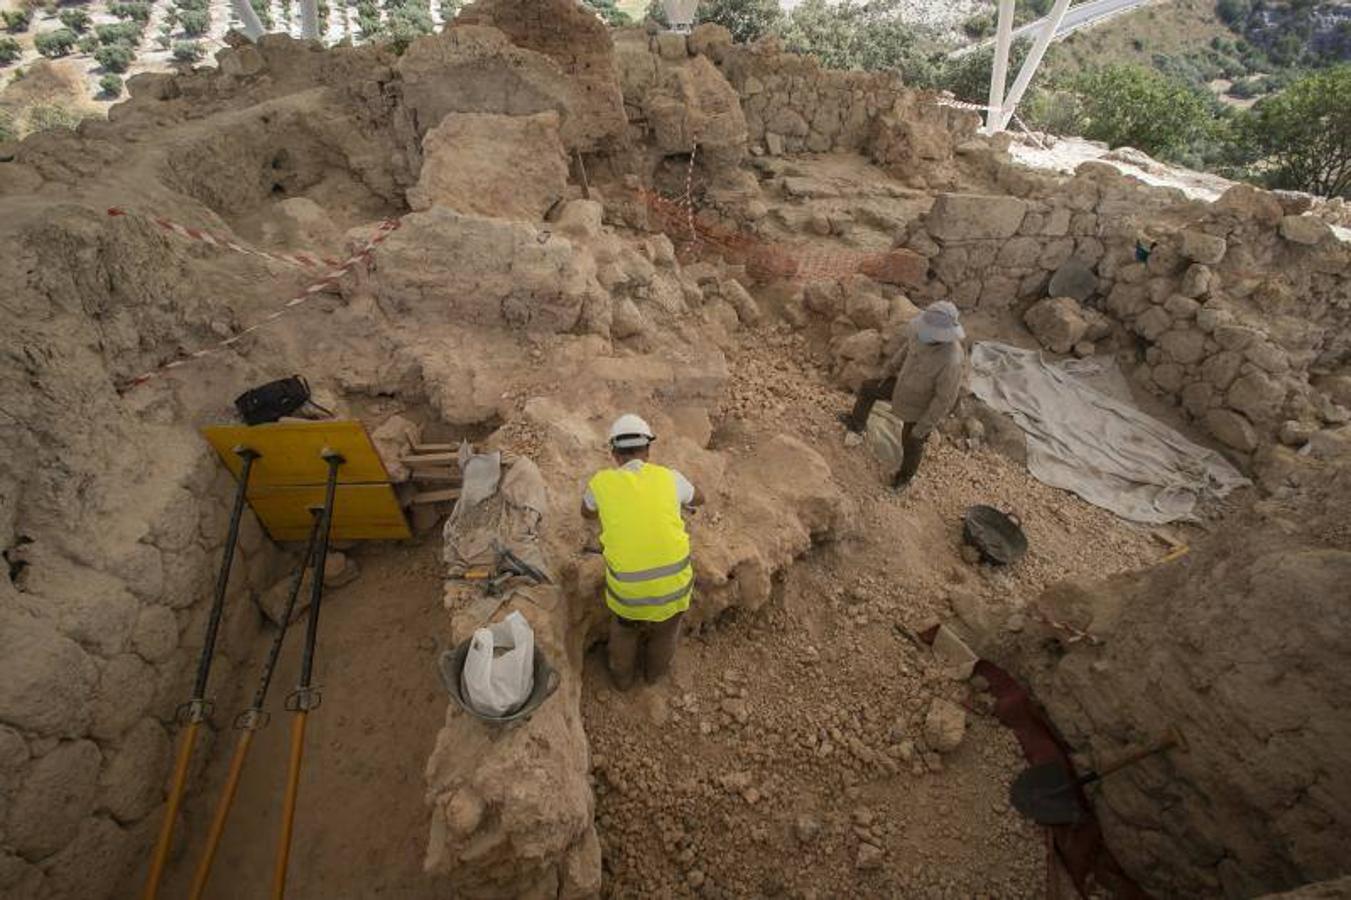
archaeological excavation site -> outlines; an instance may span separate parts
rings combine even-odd
[[[740,45],[723,26],[612,28],[575,0],[478,0],[406,48],[231,35],[212,61],[132,78],[106,118],[0,145],[0,867],[5,900],[130,898],[1151,897],[1351,897],[1351,230],[1343,204],[1231,182],[1208,194],[1170,184],[1129,152],[1055,169],[1021,159],[1021,138],[985,130],[977,113],[889,74],[831,70],[768,39]]]

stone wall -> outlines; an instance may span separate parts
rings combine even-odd
[[[993,181],[1008,192],[1000,195],[939,194],[927,215],[913,225],[900,243],[928,258],[931,278],[914,296],[925,300],[948,299],[964,310],[1023,312],[1026,305],[1047,296],[1069,295],[1124,325],[1139,351],[1135,375],[1144,387],[1180,405],[1184,413],[1237,453],[1249,454],[1280,439],[1297,446],[1320,428],[1346,423],[1349,414],[1328,396],[1310,387],[1309,374],[1344,369],[1351,357],[1351,245],[1336,239],[1330,227],[1316,216],[1291,214],[1279,196],[1244,185],[1235,186],[1213,204],[1186,199],[1179,190],[1148,186],[1101,162],[1084,163],[1072,178],[1032,172],[990,154]],[[1080,323],[1066,323],[1074,345],[1093,326],[1087,314]],[[1153,247],[1147,262],[1136,259],[1137,242]]]

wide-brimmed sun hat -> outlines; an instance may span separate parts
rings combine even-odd
[[[920,341],[926,343],[948,343],[962,340],[965,336],[964,330],[959,323],[959,310],[949,301],[937,301],[924,309],[919,318],[917,334]]]

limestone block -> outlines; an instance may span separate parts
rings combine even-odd
[[[656,40],[658,55],[664,59],[674,61],[683,60],[689,56],[689,50],[685,34],[669,31],[663,31],[656,36]]]
[[[1254,451],[1258,444],[1257,434],[1251,423],[1243,416],[1228,409],[1214,408],[1206,412],[1205,423],[1210,433],[1227,446],[1245,453]]]
[[[94,703],[90,734],[102,740],[113,740],[118,738],[149,711],[155,699],[156,682],[154,669],[135,655],[130,653],[117,656],[102,665],[97,689],[93,693]]]
[[[730,279],[721,283],[721,293],[723,297],[735,310],[738,319],[743,325],[752,326],[759,323],[763,317],[758,304],[745,288],[736,280]]]
[[[526,116],[513,116],[473,113],[451,113],[423,138],[423,162],[418,184],[407,192],[410,206],[417,211],[440,205],[467,214],[528,221],[541,221],[545,212],[565,194],[568,175],[567,156],[560,137],[558,113],[552,111]]]
[[[1276,227],[1284,216],[1284,211],[1278,199],[1271,193],[1247,184],[1237,184],[1227,190],[1213,205],[1214,211],[1227,213],[1241,219],[1246,219],[1267,227]]]
[[[668,66],[663,72],[658,86],[648,92],[643,102],[655,143],[664,154],[690,153],[696,144],[706,153],[711,150],[729,153],[734,162],[739,159],[747,139],[747,124],[736,92],[706,56],[697,56],[678,66]],[[784,127],[786,113],[769,123],[773,130],[787,134],[795,133]],[[802,135],[806,135],[806,123],[798,116]]]
[[[1279,225],[1279,233],[1282,238],[1293,243],[1309,246],[1314,246],[1332,237],[1333,233],[1331,226],[1322,220],[1311,215],[1290,215],[1282,218]]]
[[[1064,265],[1074,254],[1075,240],[1069,237],[1061,237],[1046,241],[1037,260],[1037,265],[1046,270],[1054,272]]]
[[[890,307],[886,300],[878,294],[865,289],[851,291],[846,298],[845,314],[859,329],[882,329],[889,319]]]
[[[1237,377],[1244,358],[1239,353],[1232,351],[1222,351],[1209,357],[1202,365],[1201,372],[1205,381],[1221,391],[1226,390]]]
[[[1209,334],[1213,333],[1220,326],[1233,323],[1233,314],[1228,310],[1212,301],[1202,305],[1196,316],[1197,326],[1203,331]]]
[[[0,720],[40,736],[72,737],[86,733],[92,716],[90,700],[98,677],[98,669],[93,659],[76,643],[60,634],[52,624],[22,611],[0,593]]]
[[[623,298],[615,304],[611,327],[611,334],[616,340],[621,340],[638,335],[649,333],[653,327],[650,321],[630,298]]]
[[[131,636],[131,649],[148,662],[155,663],[165,661],[178,646],[179,636],[177,621],[172,611],[164,606],[143,606],[139,611]]]
[[[1214,265],[1219,263],[1224,257],[1227,248],[1226,239],[1195,230],[1185,230],[1180,233],[1180,254],[1186,258],[1205,265]]]
[[[1269,341],[1261,340],[1249,344],[1243,351],[1243,357],[1268,373],[1277,374],[1289,371],[1290,367],[1289,355],[1279,347]]]
[[[106,896],[110,885],[117,885],[126,875],[129,867],[135,864],[146,841],[146,835],[138,836],[121,828],[108,817],[87,818],[80,824],[74,840],[47,862],[45,888],[53,898],[90,898]]]
[[[1226,350],[1242,350],[1263,337],[1262,333],[1251,327],[1229,324],[1219,325],[1213,330],[1212,334],[1217,343]]]
[[[163,800],[162,784],[170,763],[171,743],[161,724],[152,718],[144,718],[129,730],[105,764],[99,780],[99,807],[108,811],[120,822],[127,823],[140,820]]]
[[[1185,372],[1182,366],[1175,363],[1163,363],[1151,369],[1151,376],[1155,384],[1169,394],[1178,393],[1184,383]]]
[[[1196,381],[1188,384],[1181,389],[1181,399],[1184,409],[1195,418],[1202,418],[1214,403],[1215,393],[1214,388],[1209,384],[1203,381]]]
[[[980,303],[1000,307],[1008,306],[1018,299],[1018,293],[1020,284],[1018,280],[1002,275],[991,275],[981,283]]]
[[[1187,268],[1177,292],[1187,298],[1199,298],[1205,296],[1211,289],[1213,274],[1212,269],[1196,262]]]
[[[1262,371],[1252,371],[1237,378],[1230,386],[1226,395],[1227,406],[1245,414],[1253,422],[1271,421],[1279,414],[1287,392],[1286,384]]]
[[[987,239],[1008,239],[1016,234],[1027,211],[1027,202],[1014,197],[943,193],[937,196],[925,220],[928,232],[939,240],[948,241]]]
[[[1200,362],[1204,355],[1205,335],[1196,329],[1175,329],[1168,331],[1157,339],[1159,346],[1171,360],[1182,365],[1190,365]]]
[[[1172,294],[1164,303],[1164,309],[1177,320],[1189,320],[1195,317],[1201,306],[1196,300],[1182,294]]]
[[[1084,338],[1089,326],[1077,301],[1070,297],[1055,297],[1041,300],[1029,308],[1024,316],[1024,322],[1043,347],[1055,353],[1067,353]]]
[[[696,55],[710,56],[714,62],[720,62],[722,54],[734,44],[733,37],[727,28],[717,23],[708,22],[696,25],[688,37],[688,44],[689,52]]]
[[[1002,267],[1024,269],[1036,266],[1040,257],[1042,248],[1040,241],[1032,237],[1021,236],[1012,238],[1001,247],[996,260],[996,264]]]
[[[6,825],[7,842],[29,859],[39,859],[60,850],[75,838],[82,821],[93,812],[102,757],[97,745],[89,740],[62,741],[54,749],[31,764],[13,800]]]
[[[1135,321],[1134,326],[1135,331],[1148,340],[1156,341],[1171,329],[1173,322],[1172,317],[1161,307],[1154,306],[1149,308]]]

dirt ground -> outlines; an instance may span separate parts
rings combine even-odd
[[[421,869],[430,814],[424,802],[423,768],[445,714],[446,696],[436,673],[437,635],[443,632],[438,534],[415,545],[353,551],[362,569],[358,581],[325,594],[314,680],[323,690],[323,705],[309,717],[287,892],[295,900],[362,896],[414,900],[446,895]],[[281,664],[268,701],[274,719],[256,737],[225,837],[216,860],[207,896],[222,899],[265,895],[271,882],[290,737],[291,715],[280,708],[297,679],[304,621],[289,628]],[[192,796],[186,809],[193,839],[168,872],[162,893],[168,898],[186,895],[236,738],[228,728],[219,735],[201,790]],[[215,719],[228,724],[237,708],[221,703]],[[267,650],[264,644],[250,673],[255,672]],[[128,884],[125,896],[135,896],[135,887]]]
[[[912,491],[899,498],[882,487],[882,472],[863,447],[846,447],[834,416],[850,398],[822,382],[803,337],[770,329],[745,338],[732,357],[732,401],[714,439],[748,444],[786,429],[821,451],[860,512],[851,534],[810,554],[776,586],[776,598],[761,615],[736,617],[685,641],[669,682],[620,695],[609,686],[600,650],[590,654],[583,708],[591,748],[608,896],[699,893],[703,896],[1044,896],[1047,876],[1044,836],[1008,808],[1007,786],[1024,765],[1015,739],[988,714],[989,698],[948,677],[899,629],[921,628],[947,609],[947,592],[987,581],[1017,609],[1046,583],[1067,576],[1141,567],[1161,553],[1147,532],[1031,479],[1023,469],[988,449],[969,453],[951,442],[934,443]],[[1016,508],[1024,517],[1033,549],[1010,573],[967,564],[959,557],[961,510],[975,501]],[[942,758],[918,750],[925,713],[934,696],[965,705],[969,724],[961,747]]]

